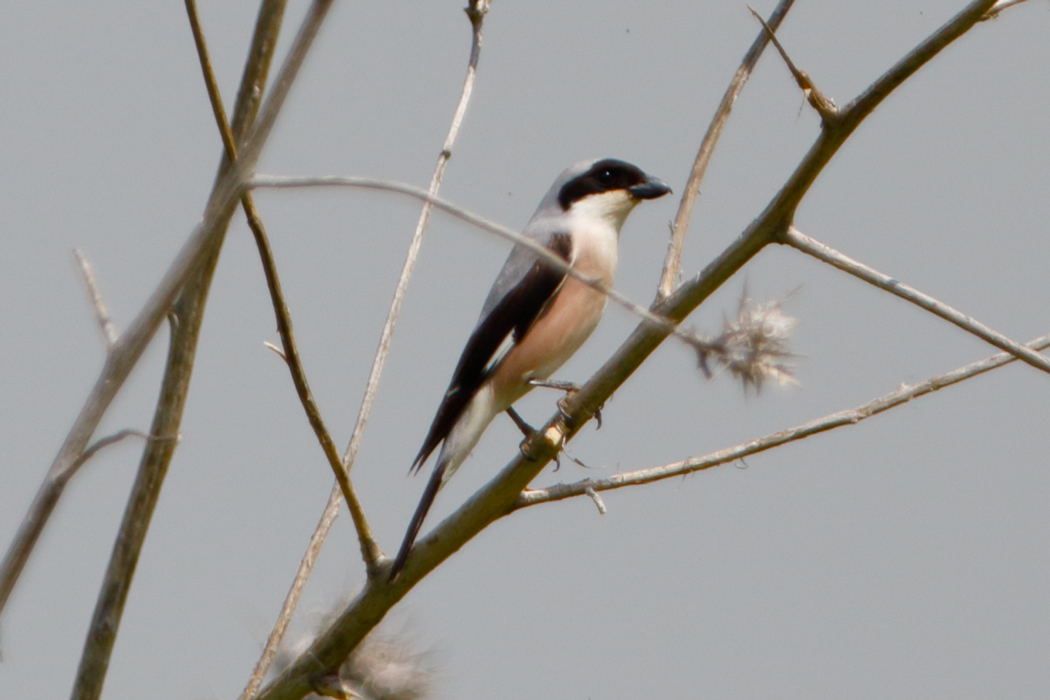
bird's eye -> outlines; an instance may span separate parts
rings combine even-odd
[[[610,169],[606,169],[597,173],[596,177],[599,182],[603,184],[611,183],[614,179],[614,174]]]

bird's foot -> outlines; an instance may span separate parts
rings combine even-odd
[[[505,410],[508,415],[526,438],[519,444],[519,449],[524,458],[529,461],[536,461],[529,454],[529,445],[531,440],[540,433],[531,426],[511,407]],[[556,465],[554,472],[560,469],[560,452],[553,457]]]
[[[567,403],[572,397],[576,393],[580,390],[581,386],[573,382],[556,380],[544,380],[535,379],[529,380],[529,384],[535,387],[539,387],[550,388],[564,391],[566,395],[557,402],[558,409],[566,423],[571,423],[567,408]],[[602,425],[602,417],[601,410],[604,405],[603,403],[594,412],[594,417],[596,421],[596,429],[601,429]]]

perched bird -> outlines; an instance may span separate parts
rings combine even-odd
[[[586,341],[600,320],[606,301],[606,295],[540,259],[522,246],[515,246],[492,287],[428,433],[409,472],[418,472],[439,443],[443,443],[433,472],[389,574],[392,581],[400,572],[438,490],[448,481],[474,447],[492,420],[534,387],[530,382],[549,378]],[[617,266],[619,232],[627,216],[641,200],[658,198],[672,191],[667,184],[623,160],[605,159],[577,163],[560,174],[521,233],[563,259],[582,275],[611,287]]]

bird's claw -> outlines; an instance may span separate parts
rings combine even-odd
[[[519,445],[519,451],[526,460],[530,462],[534,462],[537,460],[529,455],[529,446],[533,437],[538,434],[538,431],[533,431],[533,435],[528,435]],[[561,467],[560,459],[561,451],[560,451],[554,455],[553,459],[556,465],[554,471],[558,471]]]
[[[553,380],[542,380],[534,379],[529,381],[529,384],[535,387],[541,387],[557,389],[565,392],[565,396],[558,400],[557,405],[558,409],[563,421],[567,424],[571,424],[572,421],[567,408],[567,404],[580,389],[579,385],[572,382]],[[596,429],[600,430],[602,426],[602,417],[601,410],[604,406],[604,402],[596,408],[593,414],[596,421]]]

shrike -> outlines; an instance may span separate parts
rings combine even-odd
[[[533,388],[532,381],[546,379],[574,354],[597,326],[606,303],[606,295],[542,261],[524,247],[515,246],[492,287],[425,440],[409,472],[418,472],[439,443],[443,444],[435,467],[389,574],[392,581],[401,570],[435,496],[470,453],[494,417],[504,411]],[[641,200],[658,198],[672,191],[666,183],[623,161],[605,159],[576,163],[558,177],[521,233],[545,247],[587,278],[599,280],[607,287],[612,285],[617,264],[619,232],[627,216]]]

